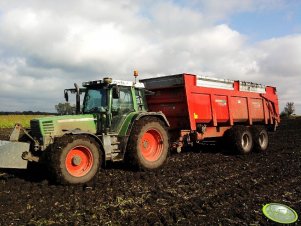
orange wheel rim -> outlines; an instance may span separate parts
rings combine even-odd
[[[163,141],[162,136],[160,133],[160,132],[155,129],[150,129],[143,134],[139,147],[140,147],[141,153],[144,159],[148,161],[157,161],[161,156],[163,152]]]
[[[69,174],[75,177],[80,177],[84,176],[89,173],[93,165],[93,156],[91,151],[89,148],[82,146],[79,146],[75,147],[69,151],[66,157],[65,164],[67,170]]]

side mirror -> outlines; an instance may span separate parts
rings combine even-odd
[[[67,103],[69,101],[69,97],[68,92],[67,90],[64,90],[64,96]]]
[[[118,85],[114,85],[116,86],[113,86],[112,91],[112,95],[113,99],[119,99],[120,97],[120,91]]]

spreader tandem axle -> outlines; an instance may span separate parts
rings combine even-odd
[[[198,76],[190,74],[174,75],[141,80],[137,82],[114,80],[107,78],[100,80],[84,82],[81,89],[75,83],[75,88],[63,91],[67,102],[69,92],[76,94],[76,115],[69,115],[48,117],[30,120],[30,129],[25,129],[20,125],[16,125],[10,137],[10,141],[0,141],[0,167],[26,169],[28,162],[45,164],[51,177],[58,183],[67,184],[75,184],[86,183],[96,176],[100,168],[104,166],[107,161],[124,161],[136,168],[146,170],[156,169],[163,165],[167,158],[169,150],[174,149],[180,152],[183,147],[196,145],[201,142],[208,140],[226,140],[227,148],[242,154],[247,154],[253,150],[266,151],[268,147],[268,130],[275,131],[280,120],[276,88],[253,83],[220,79]],[[80,106],[80,96],[84,92],[83,107]]]

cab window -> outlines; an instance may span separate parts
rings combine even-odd
[[[91,113],[104,112],[107,106],[107,99],[106,90],[98,88],[91,88],[86,91],[86,92],[83,104],[83,112],[86,113]]]
[[[131,88],[132,87],[120,87],[120,95],[119,99],[112,99],[112,112],[116,112],[117,111],[121,113],[126,113],[134,110],[134,106],[132,97]]]

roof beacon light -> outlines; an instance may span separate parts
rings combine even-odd
[[[134,84],[138,83],[137,82],[138,72],[138,70],[134,70],[134,74],[135,80]]]
[[[103,78],[103,82],[106,84],[111,84],[112,82],[112,78],[111,78],[105,77],[107,78]]]

